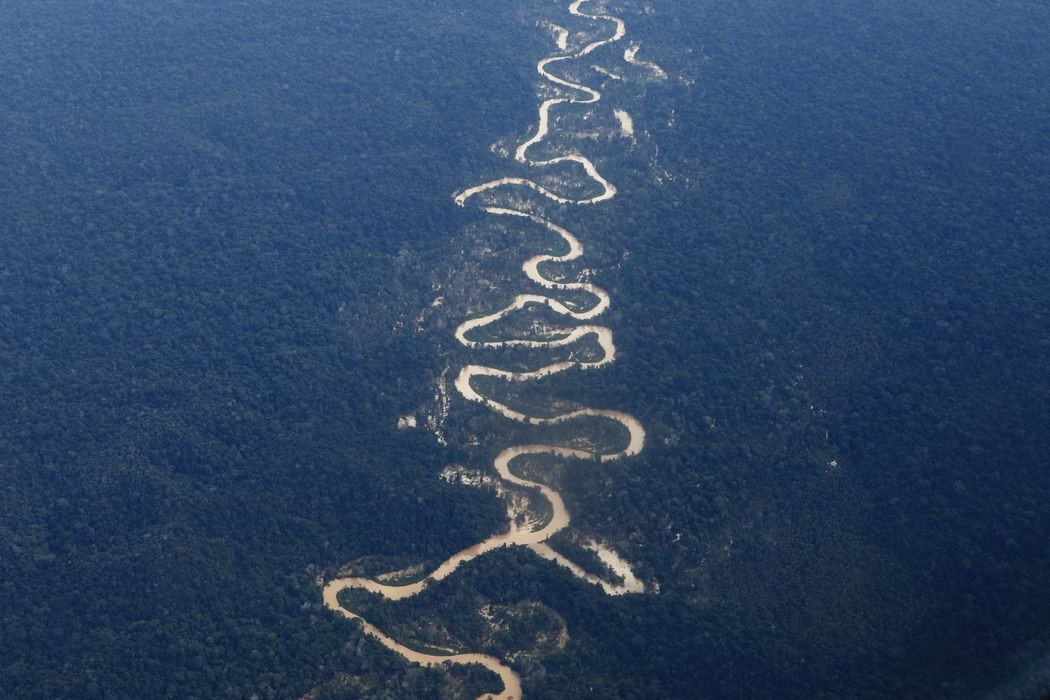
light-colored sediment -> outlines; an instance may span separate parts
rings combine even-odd
[[[569,32],[565,27],[552,23],[548,23],[546,26],[555,34],[555,44],[559,50],[567,50],[568,46]]]
[[[623,56],[625,61],[631,64],[648,69],[654,77],[661,80],[665,80],[668,76],[665,70],[653,62],[637,58],[638,51],[640,50],[640,44],[632,42],[624,52]]]
[[[596,104],[602,97],[597,89],[558,76],[550,70],[558,63],[582,58],[603,46],[622,40],[627,30],[622,20],[607,14],[590,14],[581,9],[588,0],[574,0],[568,9],[576,17],[613,24],[612,34],[570,51],[568,29],[549,22],[560,53],[538,61],[537,71],[559,94],[540,103],[536,131],[516,148],[512,157],[519,163],[538,168],[564,167],[581,174],[597,187],[593,194],[576,198],[524,177],[502,177],[464,189],[454,195],[455,204],[463,206],[479,194],[490,193],[488,200],[506,191],[499,205],[487,203],[480,209],[490,215],[523,219],[560,237],[567,246],[567,253],[535,255],[524,262],[521,269],[529,280],[548,293],[520,294],[502,309],[464,321],[455,330],[456,339],[467,348],[527,347],[532,348],[562,348],[592,336],[601,352],[597,357],[553,362],[530,371],[512,371],[476,364],[464,366],[454,381],[455,390],[465,400],[482,404],[505,418],[535,426],[550,426],[582,419],[602,419],[620,425],[624,439],[620,448],[588,449],[549,444],[519,445],[503,449],[492,462],[497,478],[479,478],[477,486],[491,480],[507,504],[508,529],[450,556],[431,572],[410,583],[399,585],[390,578],[342,577],[331,580],[322,588],[325,606],[361,623],[364,632],[409,661],[430,667],[445,664],[478,664],[498,674],[504,686],[501,693],[482,696],[494,700],[514,700],[522,696],[521,679],[502,660],[484,654],[423,652],[401,644],[338,602],[340,592],[357,588],[395,601],[408,598],[452,574],[463,564],[497,548],[521,545],[612,595],[644,592],[645,588],[622,557],[603,544],[584,543],[619,581],[610,581],[586,571],[547,543],[552,536],[568,527],[572,520],[560,494],[549,485],[522,477],[512,469],[516,460],[544,454],[567,460],[611,461],[637,455],[645,445],[645,429],[631,414],[607,409],[583,408],[544,416],[528,415],[484,394],[472,381],[479,377],[494,377],[509,382],[533,381],[572,369],[594,369],[613,362],[617,354],[611,329],[590,322],[564,328],[546,327],[529,337],[494,340],[475,340],[471,334],[529,306],[543,306],[572,322],[586,322],[602,314],[611,305],[607,291],[585,281],[561,281],[544,276],[544,266],[570,262],[582,256],[584,250],[576,236],[551,220],[525,210],[510,193],[516,188],[528,189],[559,205],[589,205],[608,200],[618,194],[615,186],[603,176],[590,159],[576,152],[542,160],[529,159],[529,150],[549,136],[552,111],[565,104]],[[523,500],[511,497],[507,490],[517,488],[542,497],[550,506],[549,519],[522,517]],[[592,303],[566,302],[552,295],[561,292],[589,295]],[[627,112],[615,110],[623,134],[633,136],[633,124]],[[437,398],[440,414],[448,411],[448,401],[443,372]],[[623,53],[628,62],[660,70],[655,65],[636,59],[637,44]],[[442,473],[447,480],[470,478],[462,467]],[[437,421],[431,415],[427,426],[443,440]],[[409,427],[407,418],[398,427]]]
[[[630,114],[624,110],[617,109],[613,112],[620,124],[621,135],[632,139],[634,135],[634,129],[633,120]]]
[[[602,588],[607,595],[620,595],[645,592],[645,586],[634,574],[629,564],[613,551],[604,545],[589,542],[585,546],[593,551],[610,571],[622,579],[623,583],[619,584],[602,578],[586,571],[580,566],[544,543],[529,544],[530,549],[538,555],[570,570],[576,576]]]

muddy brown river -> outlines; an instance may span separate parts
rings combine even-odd
[[[592,336],[602,353],[597,358],[585,361],[576,359],[554,362],[530,371],[512,371],[472,363],[461,369],[453,385],[462,399],[482,404],[509,420],[548,427],[582,418],[600,418],[620,425],[624,445],[615,451],[597,451],[551,444],[518,445],[502,450],[493,461],[494,471],[505,485],[537,492],[549,503],[551,517],[540,524],[530,519],[520,525],[508,503],[508,531],[491,536],[449,557],[432,571],[411,584],[398,585],[363,577],[346,577],[329,580],[322,591],[325,607],[361,623],[364,632],[408,661],[429,667],[447,664],[478,664],[498,675],[503,685],[501,692],[481,697],[506,700],[522,698],[521,678],[499,658],[479,653],[425,652],[403,645],[339,602],[338,595],[346,589],[361,589],[393,601],[411,597],[452,574],[459,566],[500,547],[522,546],[613,595],[645,592],[645,585],[636,578],[629,564],[607,545],[589,540],[582,542],[618,579],[610,581],[590,573],[548,545],[549,538],[570,526],[571,518],[560,494],[548,485],[519,476],[512,467],[516,460],[538,455],[606,462],[639,454],[645,445],[645,430],[639,421],[628,413],[608,409],[584,408],[547,416],[528,415],[485,394],[474,385],[477,377],[494,377],[510,382],[530,382],[573,369],[594,369],[614,362],[617,353],[610,328],[590,323],[610,306],[609,294],[592,283],[552,280],[540,271],[544,263],[567,263],[583,256],[584,248],[571,232],[540,215],[504,204],[486,204],[479,208],[488,215],[520,219],[541,227],[560,237],[568,250],[564,254],[538,254],[521,265],[526,277],[545,291],[590,295],[594,303],[583,307],[540,293],[518,295],[503,309],[462,322],[455,331],[455,338],[467,348],[530,347],[563,347]],[[583,11],[589,0],[575,0],[567,9],[572,15],[590,22],[601,36],[573,49],[569,30],[552,23],[558,52],[537,62],[537,73],[554,88],[556,95],[540,103],[536,131],[515,149],[514,159],[533,168],[566,168],[596,185],[596,194],[575,199],[521,176],[500,178],[469,187],[452,196],[460,207],[486,192],[488,201],[504,189],[525,188],[555,203],[565,205],[592,205],[615,197],[617,188],[601,175],[589,157],[573,152],[542,160],[529,159],[529,150],[548,139],[552,112],[565,105],[593,105],[603,97],[600,91],[550,72],[560,63],[580,59],[607,45],[621,41],[626,34],[625,22],[614,16]],[[532,305],[545,306],[568,321],[581,323],[543,333],[543,337],[500,340],[474,340],[471,334]],[[632,44],[624,53],[625,61],[662,74],[656,65],[637,58],[638,44]]]

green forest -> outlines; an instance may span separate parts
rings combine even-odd
[[[539,434],[456,398],[444,426],[446,445],[427,429],[398,430],[398,417],[426,413],[443,370],[477,360],[452,339],[481,272],[496,296],[522,292],[521,262],[554,244],[497,235],[451,193],[489,178],[520,174],[491,144],[518,144],[534,130],[542,90],[535,62],[557,49],[546,21],[585,31],[560,2],[161,2],[9,2],[0,32],[0,389],[0,695],[10,698],[474,698],[499,686],[483,669],[413,667],[322,605],[320,584],[350,564],[371,574],[438,562],[506,526],[504,505],[493,493],[440,478],[450,464],[485,470],[498,449]],[[590,71],[607,104],[634,116],[634,140],[595,141],[589,155],[620,191],[614,200],[561,214],[586,247],[585,266],[614,301],[603,322],[616,333],[617,362],[596,372],[572,372],[531,390],[634,414],[648,429],[646,451],[628,460],[535,466],[560,485],[577,535],[611,542],[652,592],[612,597],[520,547],[489,553],[413,599],[393,604],[357,591],[343,601],[411,645],[480,650],[509,660],[530,698],[1038,698],[1050,693],[1050,205],[1050,16],[1043,5],[1022,0],[901,5],[757,0],[733,5],[607,1],[667,80],[615,79]],[[568,534],[554,543],[591,569],[601,565]],[[608,50],[592,62],[622,66],[623,56]]]

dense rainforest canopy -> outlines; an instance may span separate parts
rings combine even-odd
[[[474,611],[485,605],[511,621],[487,648],[514,655],[529,698],[848,697],[1038,698],[1050,688],[1050,119],[1050,10],[1027,0],[918,4],[795,2],[695,3],[609,1],[669,80],[610,82],[605,99],[634,116],[635,141],[595,142],[592,155],[621,192],[608,206],[568,216],[588,248],[588,265],[615,301],[608,318],[621,354],[612,368],[559,381],[558,392],[636,414],[650,431],[646,452],[622,463],[576,465],[561,475],[576,529],[613,542],[659,593],[612,598],[524,551],[499,552],[461,569],[442,587],[396,607],[362,597],[360,608],[393,629],[475,643],[484,633]],[[427,0],[226,3],[8,2],[0,28],[0,478],[0,695],[12,698],[472,697],[492,687],[486,672],[413,668],[322,607],[317,579],[365,556],[379,569],[434,562],[504,526],[502,506],[492,493],[440,479],[447,464],[484,465],[462,439],[442,446],[427,429],[397,430],[397,419],[433,403],[434,383],[450,360],[455,308],[433,310],[436,291],[457,285],[465,260],[506,278],[520,272],[522,241],[479,252],[475,213],[454,207],[451,192],[509,169],[492,143],[518,143],[536,120],[536,60],[554,49],[542,18],[567,20],[562,3],[439,3]],[[508,427],[462,405],[449,416],[449,436],[487,438]],[[565,648],[536,642],[566,630]]]

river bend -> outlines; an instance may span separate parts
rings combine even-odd
[[[521,678],[501,659],[480,653],[428,653],[403,645],[339,602],[340,592],[357,588],[393,601],[409,598],[449,576],[462,565],[499,547],[522,546],[613,595],[644,592],[645,586],[616,552],[598,542],[584,542],[616,577],[613,581],[591,574],[549,545],[550,537],[570,526],[571,517],[559,492],[547,484],[525,478],[514,470],[516,460],[544,454],[564,460],[592,460],[607,462],[639,454],[645,445],[645,431],[638,419],[620,410],[581,408],[551,415],[530,415],[485,393],[474,381],[485,376],[513,383],[534,381],[574,369],[593,370],[613,362],[617,355],[611,329],[592,322],[610,307],[609,293],[590,282],[554,280],[543,273],[544,266],[575,261],[584,254],[584,248],[575,234],[535,211],[507,203],[518,199],[500,193],[524,190],[560,206],[596,205],[617,196],[616,186],[602,175],[592,160],[579,152],[568,152],[544,159],[531,159],[530,152],[549,138],[555,112],[568,106],[594,105],[603,98],[598,89],[569,79],[558,73],[559,64],[576,61],[626,37],[626,25],[618,16],[584,10],[589,0],[574,0],[568,7],[569,13],[593,26],[596,37],[574,48],[569,30],[549,22],[547,26],[555,31],[557,52],[540,60],[535,69],[555,95],[540,103],[535,131],[515,149],[513,159],[519,163],[540,170],[559,169],[570,172],[587,187],[585,196],[574,196],[524,177],[503,177],[468,187],[452,195],[456,205],[467,206],[484,194],[479,212],[543,228],[563,240],[565,253],[534,255],[521,265],[525,277],[539,289],[533,293],[519,294],[505,307],[461,322],[455,330],[457,342],[470,349],[509,347],[548,348],[565,347],[591,337],[600,351],[594,358],[574,358],[550,363],[528,371],[515,371],[478,364],[467,364],[459,372],[453,385],[462,399],[482,405],[510,420],[536,426],[551,426],[591,417],[616,423],[625,439],[619,448],[591,449],[543,443],[516,445],[502,450],[494,459],[492,467],[502,484],[539,494],[549,504],[550,519],[520,523],[508,507],[508,529],[456,553],[410,585],[399,585],[363,577],[342,577],[328,581],[323,590],[324,606],[361,624],[364,632],[408,661],[430,667],[445,664],[479,664],[498,675],[504,687],[497,693],[481,696],[495,700],[509,700],[522,698]],[[479,332],[506,317],[533,306],[543,306],[566,320],[567,325],[535,338],[478,339]],[[622,53],[626,62],[643,67],[659,78],[664,72],[656,65],[637,58],[638,45],[633,43]],[[570,303],[557,298],[558,293],[573,295]],[[577,299],[590,298],[589,305]]]

